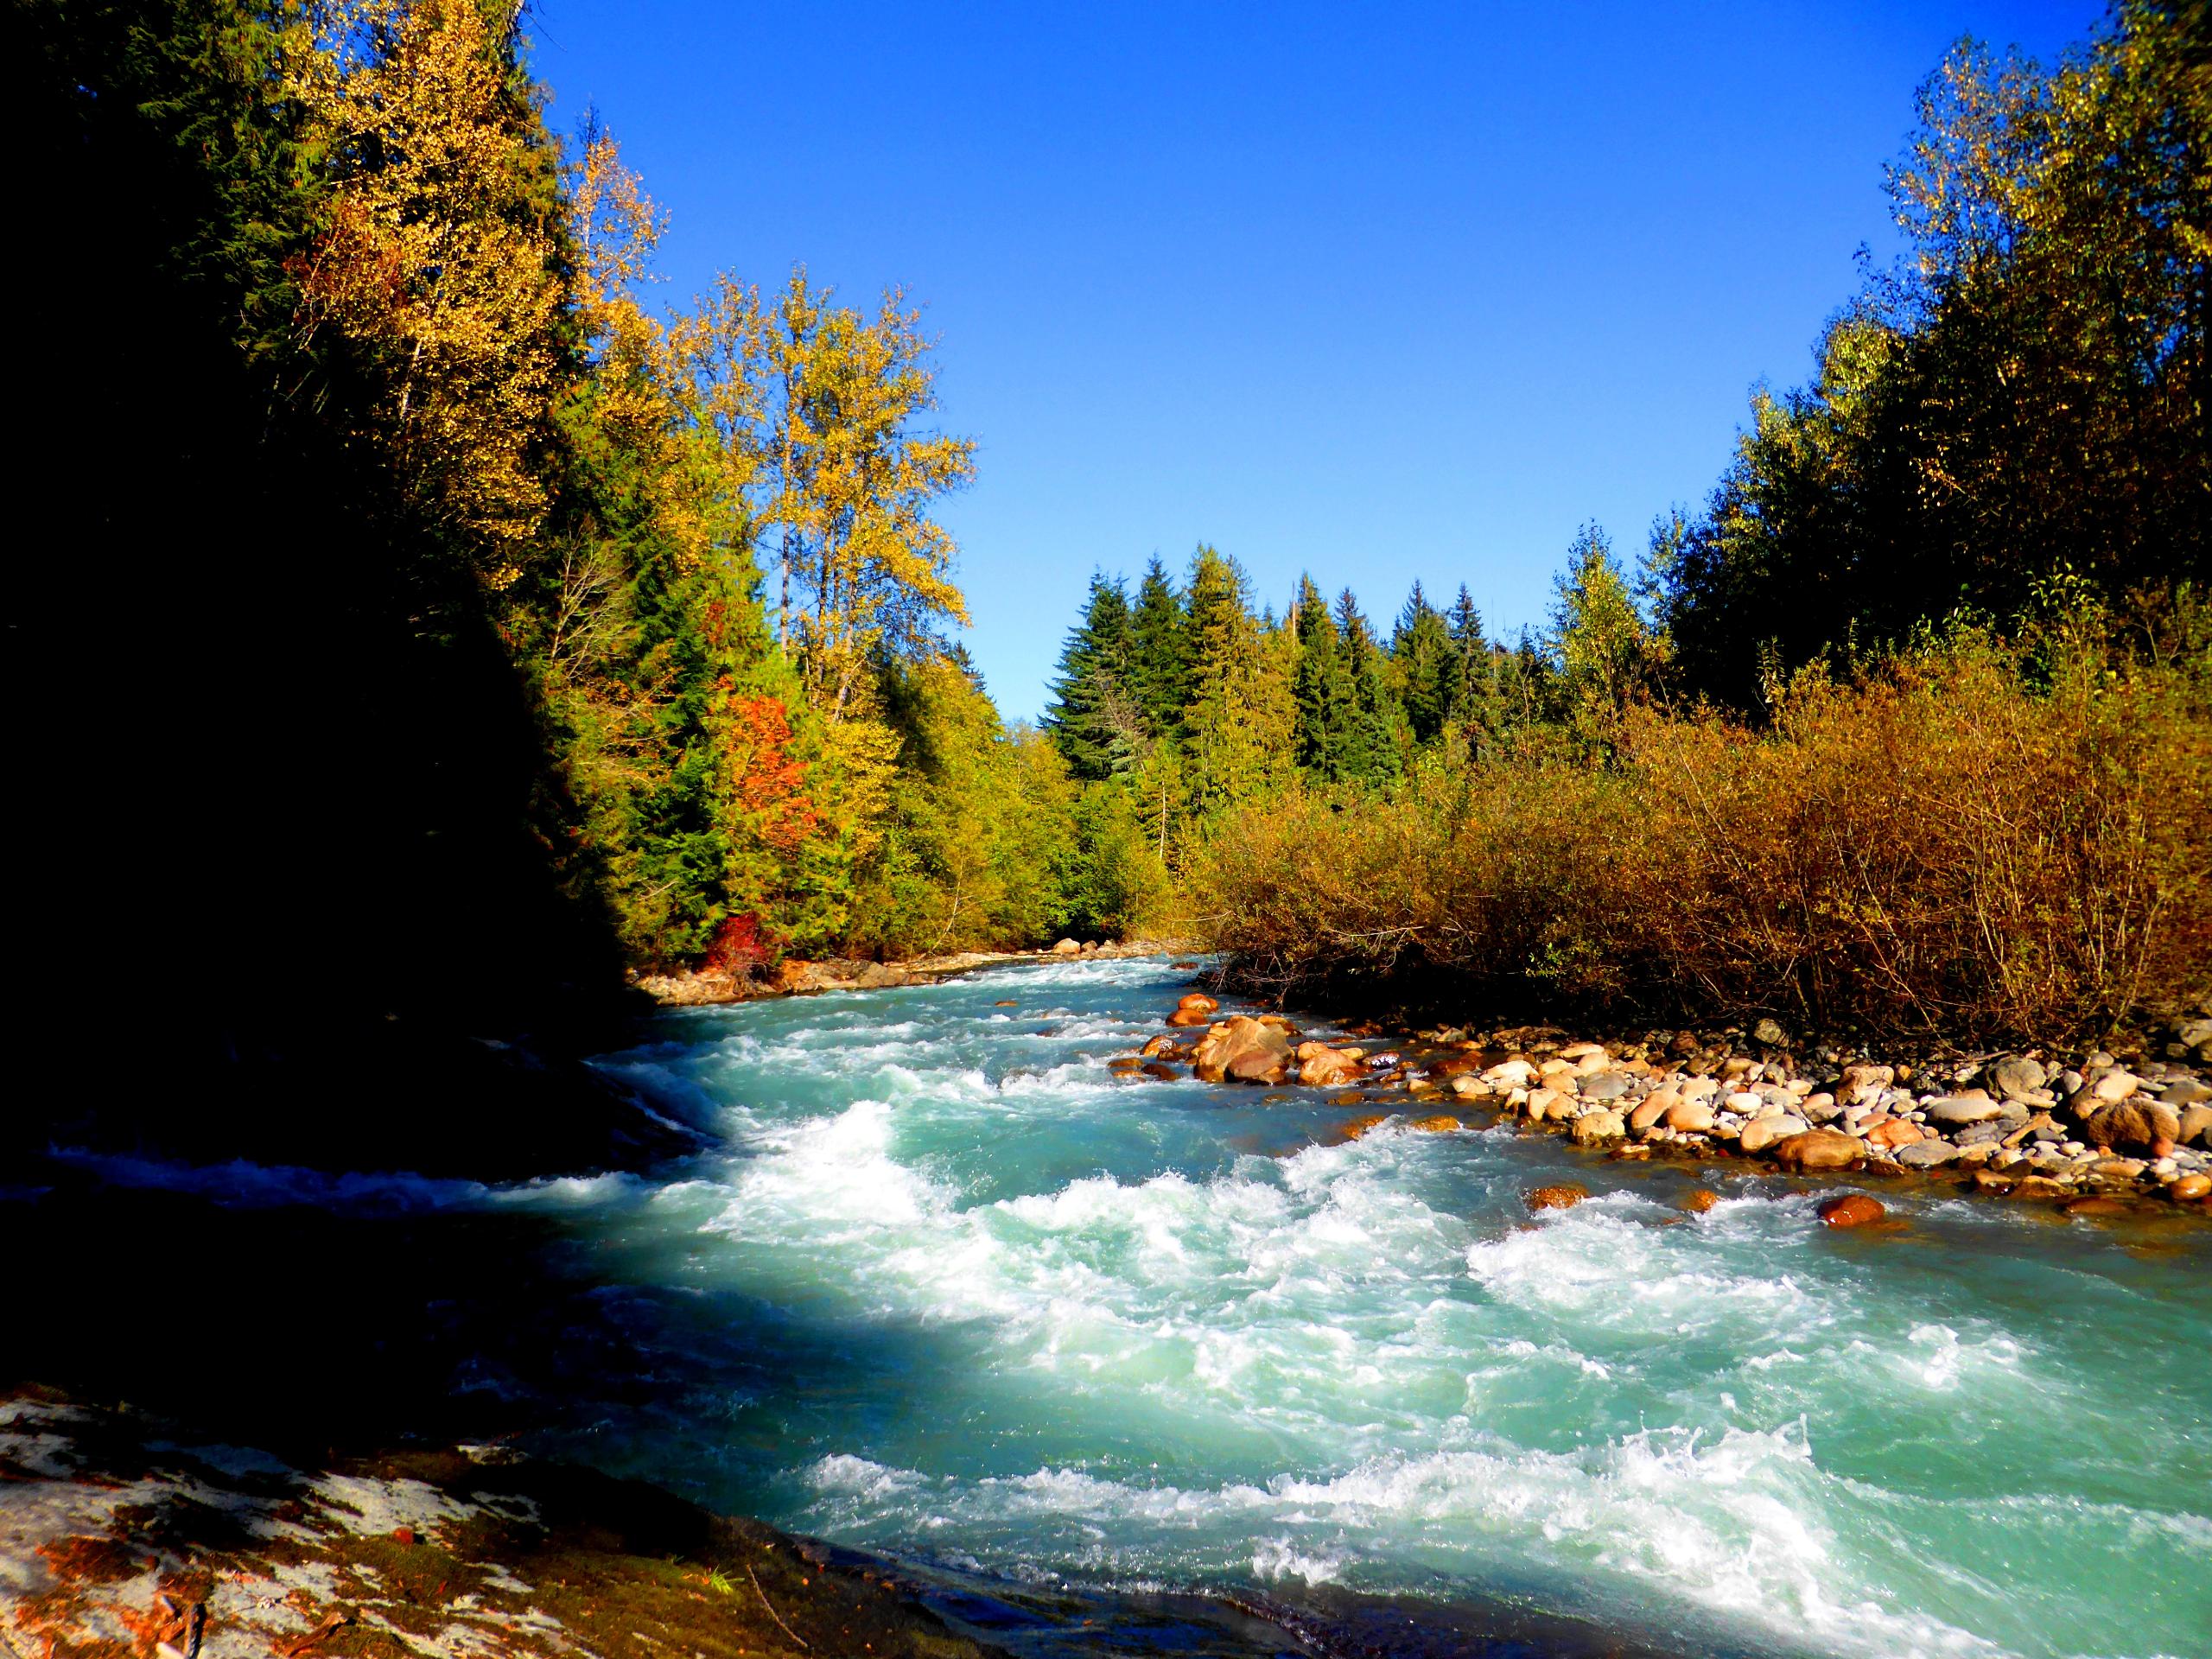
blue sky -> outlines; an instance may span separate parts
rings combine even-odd
[[[1892,249],[1880,178],[1911,122],[1911,92],[1962,32],[2047,56],[2089,32],[2101,7],[1955,0],[1948,3],[1027,6],[537,0],[531,25],[562,127],[594,104],[675,222],[660,257],[666,300],[684,301],[722,270],[772,286],[798,261],[859,303],[901,283],[940,340],[940,425],[979,441],[977,481],[944,505],[975,625],[965,640],[1008,717],[1039,714],[1059,645],[1094,566],[1135,575],[1155,550],[1179,569],[1202,538],[1240,559],[1279,610],[1302,569],[1389,617],[1417,576],[1440,602],[1465,581],[1496,632],[1542,622],[1560,555],[1580,523],[1594,518],[1632,556],[1658,512],[1701,499],[1725,464],[1752,383],[1803,379],[1818,327],[1853,288],[1855,248]]]

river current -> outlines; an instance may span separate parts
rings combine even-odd
[[[1508,1605],[1646,1633],[1665,1651],[1967,1656],[2212,1656],[2212,1241],[2202,1229],[2089,1225],[1936,1189],[1882,1188],[1902,1229],[1837,1234],[1815,1224],[1815,1193],[1726,1169],[1605,1162],[1508,1126],[1436,1135],[1388,1127],[1349,1142],[1335,1133],[1353,1110],[1297,1091],[1113,1078],[1106,1061],[1156,1032],[1189,975],[1145,959],[1011,968],[935,985],[665,1014],[648,1043],[598,1061],[708,1135],[709,1151],[661,1173],[439,1192],[435,1203],[525,1210],[553,1221],[549,1270],[585,1282],[598,1330],[582,1414],[546,1437],[551,1448],[793,1530],[914,1561],[1031,1583]],[[1522,1193],[1560,1179],[1586,1183],[1589,1202],[1531,1217]],[[1724,1192],[1717,1209],[1686,1218],[1672,1201],[1700,1183]],[[463,1388],[507,1386],[488,1362]]]

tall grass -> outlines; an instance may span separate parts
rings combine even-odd
[[[1921,1033],[1961,1040],[2053,1040],[2107,1030],[2140,1006],[2201,994],[2212,983],[2212,720],[2202,666],[2120,667],[2079,655],[2038,688],[1988,645],[1967,641],[1892,662],[1847,685],[1806,676],[1792,686],[1770,728],[1758,733],[1711,716],[1626,715],[1610,764],[1586,768],[1532,756],[1478,766],[1429,763],[1389,798],[1353,799],[1297,791],[1253,804],[1220,826],[1195,861],[1192,895],[1212,939],[1252,981],[1289,995],[1370,985],[1404,1002],[1468,1002],[1503,1011],[1689,1017],[1772,1013],[1804,1028]]]

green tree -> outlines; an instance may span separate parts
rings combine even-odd
[[[1612,553],[1608,538],[1596,524],[1586,524],[1570,546],[1567,569],[1556,579],[1550,645],[1559,664],[1561,688],[1577,729],[1595,741],[1607,741],[1632,696],[1647,685],[1656,653],[1651,631],[1637,606],[1629,580]]]
[[[1337,626],[1311,576],[1302,576],[1298,604],[1294,613],[1300,654],[1293,688],[1295,707],[1294,752],[1300,767],[1322,782],[1335,783],[1359,773],[1359,762],[1354,750],[1358,717],[1357,694]]]
[[[1096,571],[1091,578],[1084,615],[1068,634],[1043,726],[1077,779],[1089,782],[1126,772],[1135,764],[1147,735],[1145,723],[1129,689],[1132,636],[1129,607],[1122,583]]]
[[[1345,776],[1363,781],[1381,782],[1397,777],[1402,770],[1403,754],[1400,739],[1405,729],[1404,714],[1393,685],[1389,661],[1351,588],[1341,591],[1335,607],[1335,620],[1353,693],[1351,711],[1344,746]]]
[[[1416,580],[1395,626],[1389,652],[1400,702],[1414,742],[1424,744],[1433,741],[1443,730],[1450,709],[1454,687],[1455,655],[1451,632],[1444,617],[1427,602],[1420,582]]]
[[[1180,732],[1191,696],[1191,647],[1189,621],[1182,597],[1156,554],[1148,561],[1130,616],[1130,690],[1136,700],[1149,732],[1155,739],[1173,739]]]

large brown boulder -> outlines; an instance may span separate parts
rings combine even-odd
[[[1192,1059],[1197,1074],[1203,1081],[1216,1082],[1232,1077],[1240,1081],[1271,1084],[1282,1082],[1290,1061],[1291,1046],[1287,1030],[1281,1025],[1240,1014],[1214,1024],[1197,1046]]]
[[[2101,1148],[2152,1153],[2159,1142],[2174,1143],[2179,1140],[2179,1116],[2172,1109],[2138,1096],[2116,1102],[2090,1114],[2082,1125],[2082,1138],[2086,1143]]]
[[[1357,1080],[1361,1074],[1361,1062],[1344,1051],[1317,1041],[1300,1044],[1295,1052],[1299,1065],[1299,1082],[1307,1085],[1319,1087],[1335,1086]]]
[[[1194,1010],[1201,1014],[1210,1014],[1218,1010],[1219,1004],[1216,999],[1205,994],[1194,992],[1186,994],[1179,999],[1178,1011]]]
[[[1845,1170],[1865,1157],[1865,1149],[1853,1136],[1829,1129],[1812,1129],[1789,1135],[1772,1145],[1770,1155],[1783,1167],[1799,1171]]]

